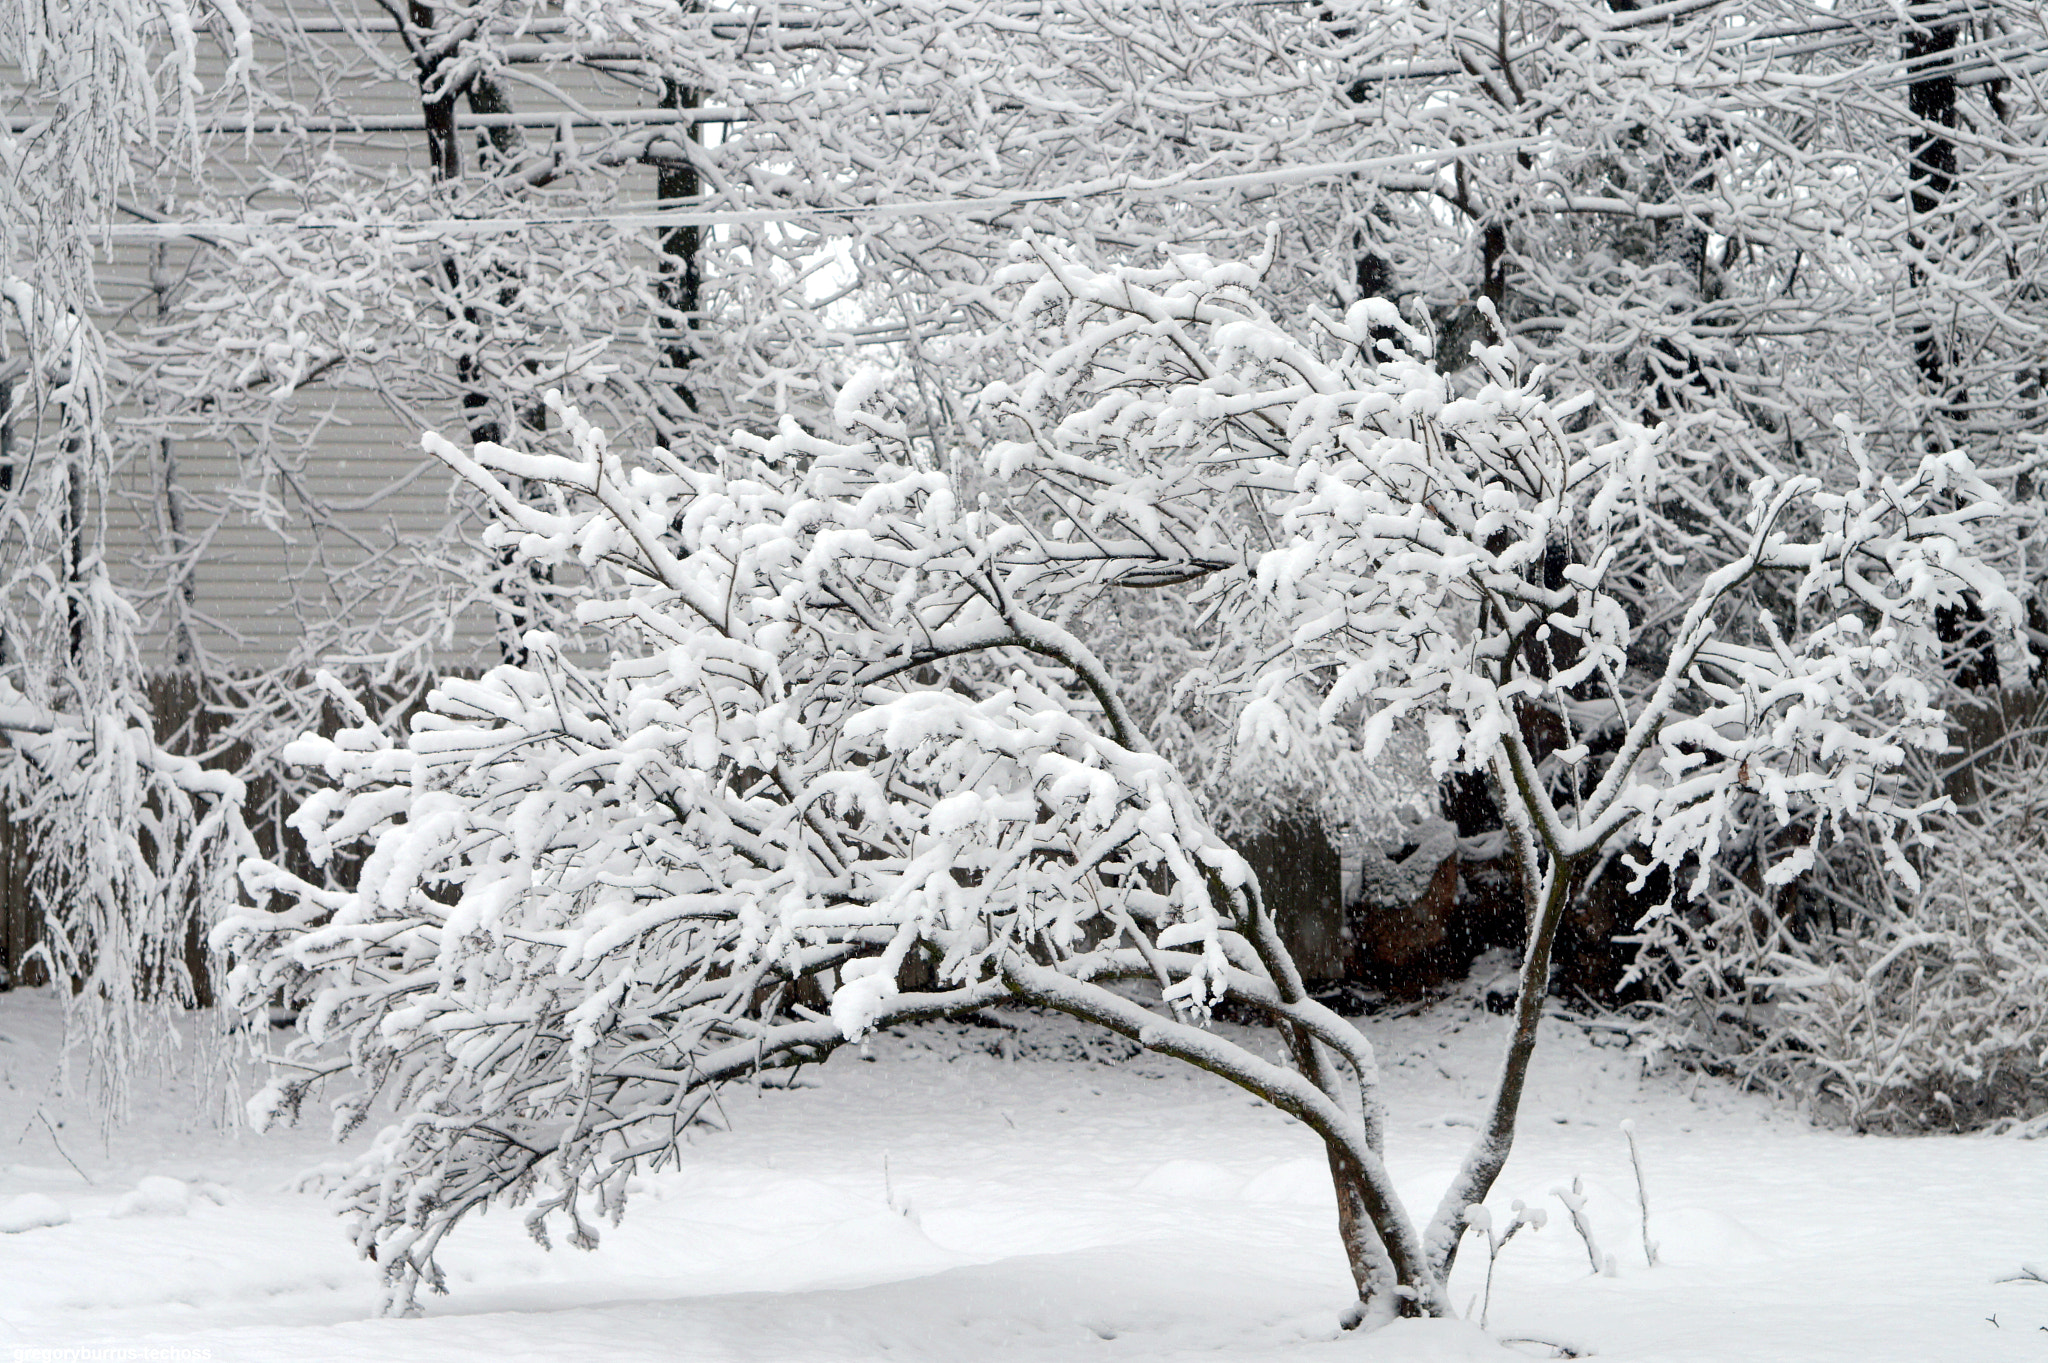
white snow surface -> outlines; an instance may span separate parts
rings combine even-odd
[[[414,1319],[375,1319],[374,1267],[358,1259],[306,1172],[345,1159],[370,1133],[337,1150],[310,1103],[304,1126],[265,1137],[211,1126],[188,1078],[140,1085],[132,1120],[103,1139],[85,1100],[60,1091],[57,1004],[45,993],[0,994],[0,1213],[17,1212],[0,1241],[0,1349],[158,1349],[180,1359],[422,1362],[602,1359],[717,1363],[1102,1360],[1503,1360],[1568,1346],[1601,1359],[1653,1361],[1999,1360],[2048,1358],[2048,1287],[2005,1279],[2047,1256],[2048,1144],[1989,1137],[1868,1138],[1830,1132],[1699,1076],[1660,1069],[1566,1020],[1547,1019],[1515,1151],[1488,1204],[1499,1226],[1516,1198],[1552,1214],[1502,1249],[1486,1332],[1471,1322],[1400,1322],[1366,1336],[1336,1326],[1350,1294],[1319,1144],[1303,1128],[1210,1077],[1149,1055],[1131,1059],[1063,1019],[1020,1017],[1015,1032],[960,1024],[876,1035],[801,1076],[799,1090],[728,1089],[718,1130],[700,1131],[679,1168],[641,1178],[624,1220],[594,1253],[537,1247],[504,1211],[463,1226],[442,1250],[451,1290]],[[1368,1022],[1388,1082],[1390,1166],[1419,1217],[1447,1183],[1472,1133],[1506,1022],[1461,1001]],[[1597,1276],[1553,1189],[1581,1178],[1587,1219],[1616,1276]],[[1642,1148],[1660,1265],[1647,1267],[1623,1119]],[[1469,1235],[1451,1294],[1476,1322],[1486,1251]]]

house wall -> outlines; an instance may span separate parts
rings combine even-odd
[[[224,440],[217,415],[194,411],[174,371],[135,386],[140,401],[114,416],[122,463],[105,511],[109,570],[151,617],[148,646],[153,662],[178,661],[180,645],[166,610],[180,546],[201,546],[190,585],[192,642],[218,666],[246,671],[287,661],[310,634],[338,621],[357,630],[356,648],[368,653],[374,637],[423,629],[430,611],[402,619],[397,608],[431,578],[442,603],[461,603],[455,630],[428,647],[427,655],[459,666],[494,655],[497,612],[475,582],[439,570],[418,560],[457,515],[450,477],[418,449],[423,427],[463,437],[463,414],[447,396],[450,374],[422,387],[423,374],[369,372],[359,366],[332,373],[248,414]],[[318,130],[291,135],[267,125],[247,133],[234,121],[213,137],[207,179],[247,187],[242,201],[258,212],[290,201],[265,187],[280,157],[295,147],[370,173],[420,172],[427,165],[417,86],[387,12],[373,5],[286,0],[269,11],[281,24],[260,39],[255,62],[278,116]],[[163,334],[190,320],[190,272],[232,246],[118,237],[101,255],[96,277],[105,325],[133,364],[148,367],[165,348]],[[584,66],[521,67],[539,83],[510,82],[520,113],[552,118],[597,114],[627,120],[654,99]],[[191,217],[190,174],[168,166],[164,180],[132,189],[141,212]],[[172,440],[165,446],[140,403],[169,405]],[[225,77],[226,54],[210,47],[202,77],[210,90]],[[630,173],[623,184],[652,197],[654,172]],[[185,514],[182,542],[170,523],[174,497]],[[465,158],[473,166],[475,131],[464,132]],[[357,36],[340,31],[337,16],[364,26]],[[355,119],[370,131],[335,130]]]

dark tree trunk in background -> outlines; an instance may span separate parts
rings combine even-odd
[[[1939,233],[1933,221],[1955,184],[1957,158],[1955,142],[1949,131],[1957,127],[1957,89],[1948,67],[1960,34],[1960,24],[1945,4],[1920,4],[1910,7],[1902,53],[1910,76],[1908,107],[1917,124],[1908,133],[1910,194],[1913,228],[1909,236],[1909,283],[1918,290],[1928,283],[1928,261],[1938,248]],[[1957,396],[1948,392],[1950,342],[1930,307],[1922,306],[1915,321],[1913,347],[1916,364],[1926,391],[1944,399],[1945,416],[1952,412]]]
[[[670,227],[661,234],[662,276],[658,291],[663,314],[657,322],[670,338],[664,349],[676,397],[683,410],[671,417],[697,412],[699,403],[686,375],[700,357],[694,334],[701,325],[703,228],[693,225]],[[694,202],[703,192],[701,176],[689,154],[701,138],[701,126],[693,122],[675,127],[673,154],[657,159],[657,200],[666,208]],[[672,76],[663,78],[662,109],[684,111],[701,108],[702,91]],[[701,7],[697,0],[683,0],[684,12],[694,12]]]
[[[1939,448],[1952,447],[1963,435],[1967,419],[1968,393],[1957,384],[1953,371],[1957,341],[1941,320],[1935,295],[1941,285],[1934,265],[1945,252],[1952,230],[1940,217],[1955,185],[1958,171],[1957,145],[1952,132],[1959,124],[1957,89],[1952,67],[1962,30],[1960,13],[1943,2],[1910,6],[1902,53],[1909,77],[1908,108],[1915,122],[1908,132],[1909,194],[1912,228],[1908,235],[1908,279],[1916,305],[1911,331],[1913,356],[1923,389],[1935,404],[1931,441]],[[1936,614],[1936,633],[1952,653],[1951,672],[1958,685],[1971,690],[1994,689],[2001,683],[1994,642],[1978,600],[1967,594],[1959,604],[1940,608]]]
[[[408,12],[412,31],[407,37],[419,86],[430,170],[437,185],[451,186],[463,177],[463,158],[456,117],[457,105],[466,98],[472,113],[490,115],[514,112],[502,84],[482,74],[459,83],[449,78],[447,66],[455,51],[447,36],[437,30],[437,9],[421,0],[412,0]],[[508,435],[500,413],[503,394],[495,394],[482,349],[490,316],[476,301],[477,291],[490,285],[467,274],[460,256],[452,248],[441,259],[442,276],[449,295],[448,314],[461,328],[454,364],[466,432],[472,443],[502,443]],[[518,569],[509,550],[500,557],[502,571],[496,587],[500,653],[507,664],[522,665],[528,656],[522,637],[537,620],[536,594],[545,588],[546,574]],[[493,170],[515,169],[524,149],[524,133],[515,126],[500,126],[483,133],[479,148],[480,165]],[[521,430],[544,431],[545,409],[538,402],[524,404],[516,413]],[[522,282],[515,278],[500,278],[497,303],[504,307],[516,303]]]

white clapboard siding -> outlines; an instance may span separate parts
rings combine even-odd
[[[339,618],[356,628],[382,626],[390,603],[364,594],[351,578],[369,552],[407,552],[445,532],[451,517],[450,478],[419,451],[420,430],[391,413],[380,395],[362,388],[314,383],[292,396],[282,414],[295,426],[324,421],[317,443],[296,462],[300,486],[313,499],[347,508],[320,525],[286,499],[280,524],[267,525],[243,508],[250,482],[235,453],[224,443],[197,438],[174,442],[177,484],[187,501],[187,531],[209,536],[193,582],[194,611],[221,626],[199,632],[203,649],[232,668],[271,666],[294,653],[311,621]],[[256,67],[283,75],[268,86],[300,104],[305,120],[327,127],[356,118],[385,120],[382,131],[327,133],[336,152],[363,167],[425,164],[424,133],[389,130],[389,123],[418,116],[418,94],[383,10],[362,4],[375,30],[365,39],[386,57],[382,73],[345,34],[324,31],[292,40],[293,52],[323,54],[293,65],[277,40],[261,42]],[[153,448],[126,462],[106,514],[106,554],[116,580],[144,594],[163,585],[155,580],[168,542],[162,460]],[[199,247],[181,240],[162,247],[125,240],[103,254],[96,275],[107,327],[133,332],[158,320],[151,265],[172,279]],[[586,69],[548,69],[546,78],[584,108],[626,109],[645,99],[626,86]],[[481,604],[464,612],[453,646],[436,655],[449,665],[487,660],[495,651],[493,611]],[[246,173],[286,145],[280,133],[221,136],[215,153],[230,172]],[[327,30],[352,8],[346,1],[288,0],[270,10]],[[531,85],[512,86],[520,112],[549,113],[560,107]],[[443,431],[460,439],[462,415],[451,406],[425,415]],[[159,628],[148,642],[156,659],[170,661],[172,640]],[[220,80],[226,63],[216,49],[201,74],[210,87]],[[186,186],[176,176],[154,189],[159,200],[172,199]],[[638,193],[653,194],[651,169],[633,185]],[[259,193],[249,200],[257,209],[281,201]],[[134,192],[147,211],[152,186],[137,186]],[[170,321],[176,322],[178,293],[172,290]],[[465,133],[465,154],[472,155],[474,133]]]

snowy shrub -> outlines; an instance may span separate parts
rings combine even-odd
[[[1660,925],[1651,945],[1674,982],[1660,1008],[1659,1038],[1682,1055],[1807,1104],[1820,1117],[1866,1131],[1953,1130],[2028,1122],[2048,1114],[2048,779],[2048,754],[2028,742],[1973,765],[1979,795],[1960,807],[1930,816],[1914,853],[1920,883],[1902,882],[1853,854],[1831,858],[1785,903],[1765,899],[1725,871],[1689,913]],[[1931,797],[1941,772],[1928,766],[1922,783]]]
[[[529,1227],[590,1246],[639,1166],[676,1158],[683,1134],[722,1081],[821,1058],[876,1028],[1018,1001],[1055,1008],[1223,1077],[1303,1121],[1326,1143],[1359,1320],[1450,1311],[1444,1289],[1466,1220],[1505,1162],[1569,891],[1613,844],[1675,866],[1714,846],[1743,791],[1821,836],[1872,819],[1886,848],[1911,817],[1886,784],[1906,745],[1939,741],[1939,717],[1909,670],[1938,647],[1930,615],[1968,588],[2001,620],[2014,601],[1971,554],[1972,527],[1998,504],[1959,454],[1890,478],[1863,463],[1853,486],[1760,473],[1746,518],[1684,538],[1658,509],[1685,491],[1652,431],[1583,446],[1505,348],[1486,351],[1487,383],[1461,393],[1422,359],[1428,344],[1380,301],[1285,327],[1255,301],[1260,267],[1185,257],[1098,273],[1044,246],[1003,277],[1026,377],[982,398],[1018,437],[989,449],[971,494],[858,389],[839,404],[836,439],[785,421],[771,438],[740,434],[715,468],[655,450],[629,460],[559,401],[566,453],[425,444],[495,508],[497,550],[589,572],[583,624],[609,632],[603,660],[534,631],[525,662],[438,686],[402,742],[367,720],[291,752],[329,783],[294,816],[316,853],[367,852],[353,890],[331,890],[254,860],[244,882],[279,904],[223,926],[244,1000],[284,987],[309,1003],[259,1116],[294,1111],[315,1082],[353,1072],[337,1120],[362,1121],[379,1095],[398,1111],[343,1189],[359,1247],[380,1262],[394,1307],[442,1281],[435,1250],[464,1214],[497,1200],[526,1204]],[[1098,599],[1132,588],[1176,593],[1227,642],[1188,683],[1229,706],[1236,743],[1317,758],[1356,719],[1370,759],[1399,722],[1422,725],[1434,769],[1490,772],[1504,795],[1532,925],[1497,1091],[1462,1169],[1427,1220],[1410,1219],[1384,1166],[1376,1061],[1366,1036],[1307,996],[1247,865],[1223,840],[1190,772],[1160,752],[1119,674],[1072,627]],[[1630,619],[1611,583],[1713,548],[1719,559],[1676,604],[1653,667],[1637,675]],[[1273,1023],[1286,1064],[1203,1026],[1224,999]],[[1801,616],[1752,631],[1744,583],[1780,574]],[[1539,752],[1523,736],[1531,706],[1557,714],[1570,745]],[[1389,329],[1409,348],[1368,350]]]
[[[167,1018],[202,1002],[206,981],[192,950],[220,911],[237,901],[236,866],[254,847],[241,821],[242,781],[158,746],[144,698],[122,687],[90,722],[50,712],[48,732],[16,731],[0,764],[0,798],[14,827],[15,859],[40,918],[40,936],[24,959],[44,970],[65,1004],[70,1046],[88,1060],[83,1078],[102,1095],[101,1119],[109,1121],[125,1112],[130,1080],[148,1065],[165,1061],[179,1034]],[[35,714],[1,681],[0,706]]]

